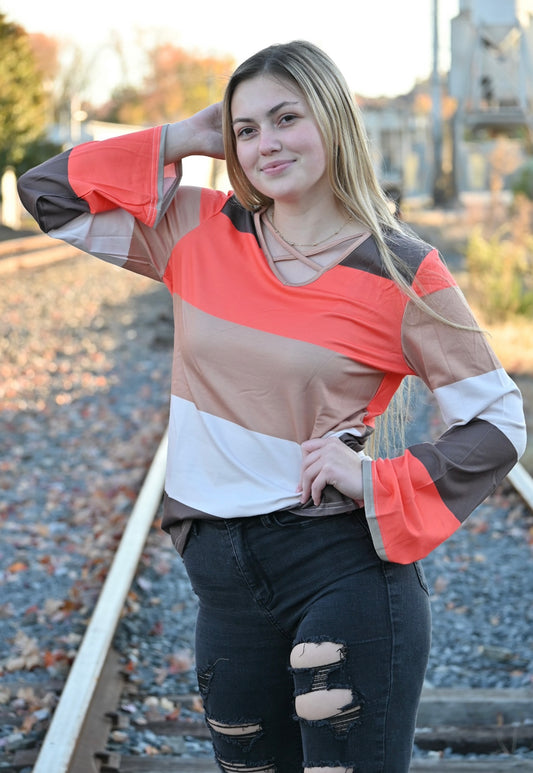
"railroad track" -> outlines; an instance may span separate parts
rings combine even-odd
[[[129,755],[113,751],[112,739],[120,734],[128,720],[128,713],[122,708],[137,692],[136,684],[128,678],[119,654],[112,647],[113,636],[137,568],[137,564],[161,500],[166,458],[166,434],[160,444],[129,520],[83,640],[65,683],[55,686],[60,697],[50,724],[43,720],[44,739],[39,749],[19,749],[0,770],[16,773],[31,770],[36,773],[209,773],[219,770],[206,752],[205,756],[188,759],[172,751],[180,748],[180,739],[191,737],[207,741],[207,731],[202,718],[197,695],[167,696],[185,710],[173,719],[149,720],[146,729],[167,740],[168,754]],[[503,773],[507,771],[533,771],[533,761],[514,757],[511,753],[519,747],[533,748],[533,692],[518,690],[454,690],[432,689],[424,692],[419,712],[416,745],[432,757],[413,760],[412,771]],[[35,236],[0,245],[0,273],[37,266],[78,255],[79,251],[45,237]],[[511,483],[533,511],[533,482],[525,470],[518,464],[508,476]],[[447,759],[440,756],[446,748],[462,758]],[[488,755],[483,759],[467,759],[468,754]]]
[[[78,256],[83,253],[77,248],[40,233],[33,236],[28,236],[0,242],[0,275],[23,269],[38,267],[62,260]]]

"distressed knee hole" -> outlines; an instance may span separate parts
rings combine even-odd
[[[341,662],[345,659],[345,647],[343,644],[331,642],[303,642],[294,646],[289,660],[292,668],[313,668]]]
[[[212,730],[222,735],[230,736],[234,738],[250,740],[260,734],[262,730],[261,724],[259,723],[228,724],[220,722],[211,718],[207,718],[207,723]]]
[[[248,766],[244,764],[228,762],[217,758],[217,760],[224,773],[276,773],[276,767],[270,763],[262,764],[252,766]]]
[[[346,736],[352,727],[360,721],[364,699],[351,687],[346,670],[347,653],[345,645],[335,642],[319,642],[302,642],[292,649],[290,661],[295,681],[295,709],[297,717],[303,721],[329,725],[334,734],[340,737]]]
[[[342,712],[344,707],[352,703],[353,697],[351,690],[330,688],[328,683],[331,674],[336,671],[345,660],[346,652],[343,644],[334,642],[302,642],[294,647],[291,653],[290,661],[291,667],[297,671],[309,673],[310,677],[309,690],[298,695],[295,700],[295,705],[297,716],[310,721],[324,719],[334,716]]]
[[[319,690],[296,696],[295,701],[295,709],[298,716],[303,719],[310,721],[332,718],[343,713],[346,707],[352,703],[353,697],[351,690],[347,689],[330,689],[328,690]]]
[[[359,696],[355,696],[349,689],[332,689],[303,694],[296,697],[295,702],[296,713],[299,719],[308,722],[328,725],[333,733],[339,738],[346,737],[352,728],[360,723],[363,707],[363,701]]]
[[[351,767],[335,767],[328,766],[324,767],[310,767],[312,768],[304,767],[304,773],[354,773],[354,769]]]

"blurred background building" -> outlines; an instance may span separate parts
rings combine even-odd
[[[507,179],[523,162],[531,147],[533,120],[533,2],[529,0],[461,0],[459,14],[451,22],[451,67],[449,75],[449,90],[457,105],[453,124],[455,184],[458,192],[505,189]]]
[[[451,22],[451,61],[449,74],[438,72],[439,43],[436,30],[434,42],[434,71],[431,81],[416,85],[410,93],[392,100],[362,100],[368,130],[374,147],[375,161],[381,178],[387,185],[400,186],[404,197],[447,200],[472,198],[478,195],[505,195],[512,177],[531,154],[533,119],[533,0],[460,0],[459,13]],[[434,15],[438,14],[438,3],[434,0]]]

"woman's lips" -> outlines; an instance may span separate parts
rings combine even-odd
[[[261,170],[264,174],[270,175],[274,175],[279,173],[287,169],[293,162],[289,160],[284,161],[280,161],[272,162],[263,166]]]

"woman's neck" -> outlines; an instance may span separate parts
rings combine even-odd
[[[357,226],[354,230],[360,228],[349,212],[339,206],[335,205],[326,209],[322,207],[305,210],[296,210],[274,204],[266,210],[266,216],[276,233],[287,243],[296,247],[314,247],[340,236]]]

